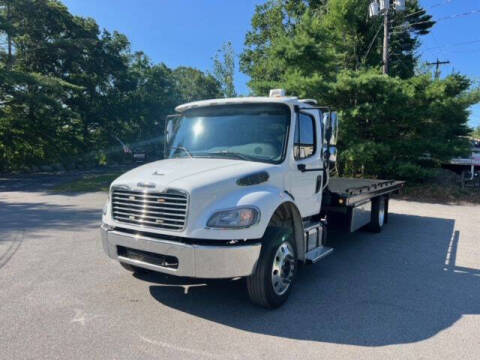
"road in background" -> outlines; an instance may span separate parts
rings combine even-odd
[[[354,234],[334,234],[335,253],[315,265],[301,269],[296,286],[288,302],[280,309],[269,311],[250,304],[242,281],[212,281],[208,283],[153,274],[135,277],[104,255],[99,239],[100,215],[107,194],[99,193],[67,195],[46,193],[33,182],[27,186],[5,186],[0,194],[0,346],[2,359],[310,359],[328,358],[381,359],[391,358],[414,359],[477,359],[480,352],[480,207],[436,205],[392,200],[390,222],[381,234],[362,232]]]

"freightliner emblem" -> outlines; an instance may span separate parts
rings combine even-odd
[[[155,184],[153,183],[148,183],[141,182],[137,183],[138,188],[139,187],[150,188],[155,188]]]

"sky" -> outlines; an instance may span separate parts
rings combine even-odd
[[[82,0],[62,0],[73,14],[94,18],[100,27],[112,31],[117,30],[129,38],[133,51],[142,50],[156,63],[162,62],[172,68],[182,65],[194,67],[204,71],[212,71],[212,58],[224,42],[231,41],[237,55],[242,52],[245,35],[250,28],[250,22],[256,5],[265,2],[261,0]],[[450,64],[441,66],[442,75],[447,75],[454,71],[467,75],[474,80],[480,82],[480,0],[420,0],[421,5],[438,21],[429,35],[423,36],[419,54],[423,61],[449,60]],[[248,94],[248,76],[239,72],[238,63],[235,81],[237,92],[243,95]],[[480,126],[480,104],[472,108],[470,119],[470,126]]]

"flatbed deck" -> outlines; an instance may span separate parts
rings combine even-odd
[[[404,186],[405,182],[403,181],[389,180],[367,179],[348,178],[332,177],[329,181],[327,189],[329,195],[329,206],[354,206],[359,203],[363,202],[374,197],[398,191]]]

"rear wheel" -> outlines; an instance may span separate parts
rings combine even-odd
[[[150,272],[150,270],[139,267],[132,265],[126,263],[120,262],[120,265],[126,270],[133,273],[137,274],[141,274]]]
[[[268,228],[263,239],[263,243],[260,257],[255,270],[253,274],[247,278],[247,288],[251,301],[259,305],[269,308],[276,308],[283,304],[287,299],[293,286],[297,269],[297,265],[295,248],[293,244],[293,234],[291,228],[277,227],[271,227]]]
[[[381,196],[373,199],[372,201],[371,220],[369,226],[369,230],[376,233],[380,233],[386,221],[387,217],[387,209],[386,201],[385,197]]]

